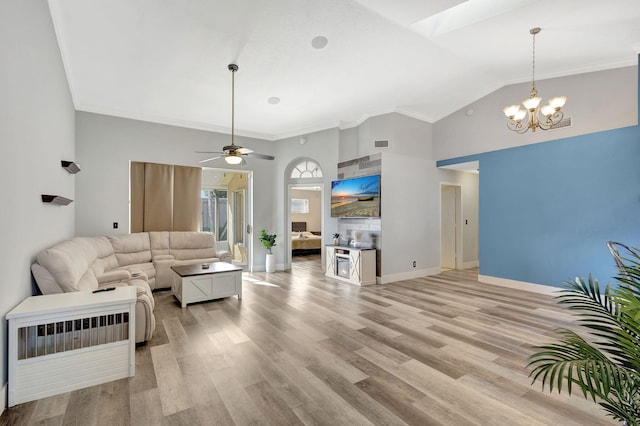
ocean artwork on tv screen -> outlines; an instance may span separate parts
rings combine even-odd
[[[365,176],[352,178],[332,182],[331,195],[331,217],[349,217],[353,218],[380,217],[380,175]]]

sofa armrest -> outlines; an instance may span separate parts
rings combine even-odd
[[[130,275],[129,271],[125,270],[111,270],[113,271],[106,272],[96,277],[98,281],[99,286],[106,283],[117,282],[121,282],[130,279]]]
[[[153,257],[153,264],[156,272],[155,289],[163,288],[167,288],[171,287],[173,273],[170,268],[175,265],[175,260],[174,256],[170,255],[159,255]]]
[[[153,311],[154,308],[153,297],[147,294],[138,294],[135,311],[136,311],[135,318],[136,318],[135,325],[135,342],[140,343],[151,340],[156,325],[155,318]]]
[[[149,279],[148,280],[148,276],[143,270],[133,268],[129,270],[130,274],[130,278],[126,281],[129,282],[133,280],[142,280],[148,283]]]
[[[216,254],[219,259],[224,262],[231,263],[233,258],[232,254],[229,252],[225,251],[221,251]]]

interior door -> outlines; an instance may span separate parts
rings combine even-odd
[[[455,269],[456,265],[456,187],[442,184],[441,189],[441,268]]]

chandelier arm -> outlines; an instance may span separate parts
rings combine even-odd
[[[544,123],[543,122],[539,122],[539,127],[543,130],[548,130],[550,129],[561,121],[563,117],[563,115],[562,111],[556,111],[550,116],[545,118]]]
[[[529,129],[528,126],[524,126],[522,125],[522,121],[519,122],[515,120],[511,119],[510,118],[507,122],[507,128],[510,130],[520,134],[526,133]]]

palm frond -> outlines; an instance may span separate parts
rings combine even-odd
[[[533,382],[541,380],[543,391],[546,387],[551,393],[555,388],[560,394],[566,385],[567,394],[571,394],[573,386],[578,386],[584,397],[598,403],[615,419],[625,421],[627,425],[640,426],[640,255],[631,249],[630,258],[625,260],[616,279],[619,285],[613,289],[608,283],[602,292],[597,279],[590,276],[587,281],[579,278],[567,283],[568,288],[564,289],[556,299],[558,303],[575,313],[576,322],[589,331],[591,343],[575,332],[567,329],[557,329],[558,342],[536,347],[537,351],[529,359],[530,376]]]
[[[541,378],[543,387],[548,386],[551,393],[556,385],[559,394],[562,389],[562,384],[566,382],[568,395],[572,393],[572,384],[577,384],[581,389],[585,397],[591,396],[594,400],[605,397],[611,390],[612,385],[618,385],[624,378],[624,371],[620,371],[617,366],[610,361],[605,354],[587,342],[573,331],[564,329],[555,330],[562,338],[560,342],[551,345],[537,346],[538,352],[531,356],[527,368],[533,367],[529,376],[532,377],[532,383]]]

